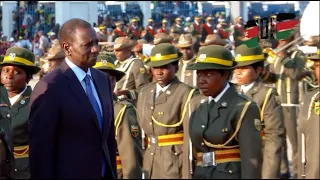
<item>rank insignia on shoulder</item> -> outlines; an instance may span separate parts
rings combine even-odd
[[[145,68],[140,68],[140,73],[143,74],[145,73]]]
[[[139,130],[137,125],[131,125],[131,133],[133,137],[137,137],[139,134]]]
[[[261,120],[257,119],[254,119],[254,125],[257,130],[260,131],[262,130]]]

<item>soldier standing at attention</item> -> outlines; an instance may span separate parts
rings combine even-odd
[[[195,87],[196,87],[196,71],[188,70],[186,70],[187,66],[195,62],[194,47],[194,46],[196,42],[196,38],[195,38],[190,34],[182,34],[179,39],[178,44],[175,45],[183,55],[180,61],[179,62],[179,69],[177,75],[180,81],[190,86]]]
[[[239,16],[240,17],[238,17],[234,19],[235,23],[235,24],[231,26],[230,40],[234,42],[234,46],[235,48],[239,46],[243,43],[242,39],[244,38],[245,34],[244,35],[245,31],[243,24],[243,18]]]
[[[139,27],[138,23],[136,18],[134,18],[131,20],[131,24],[129,28],[128,29],[128,34],[127,32],[128,37],[132,39],[132,40],[136,40],[141,39],[141,33],[142,31],[141,27]]]
[[[168,26],[168,20],[167,19],[163,19],[161,22],[162,24],[161,29],[160,27],[157,31],[157,33],[166,33],[168,36],[170,29]]]
[[[40,68],[35,65],[35,58],[34,54],[30,51],[24,48],[12,47],[7,50],[4,57],[4,61],[0,64],[1,72],[1,82],[8,92],[7,97],[1,96],[0,104],[7,104],[1,108],[1,112],[4,110],[8,112],[7,117],[11,117],[11,138],[13,142],[14,148],[15,167],[14,168],[14,179],[30,179],[29,152],[29,135],[28,131],[29,119],[29,107],[30,96],[32,92],[31,86],[26,86],[32,78],[32,76],[40,71]],[[9,99],[10,103],[6,103],[6,99]]]
[[[170,30],[170,33],[177,34],[179,35],[184,34],[184,28],[182,24],[182,19],[179,17],[175,19],[175,24],[173,25],[172,26]]]
[[[124,25],[123,21],[119,21],[115,23],[116,28],[113,30],[112,35],[112,42],[114,42],[116,38],[121,37],[125,37],[127,36],[126,31],[124,27]]]
[[[148,43],[152,42],[154,38],[154,36],[156,33],[156,31],[154,27],[154,23],[153,19],[149,18],[148,20],[148,24],[146,28],[146,32],[144,38]]]
[[[302,101],[301,108],[299,115],[299,122],[298,126],[299,130],[302,134],[301,143],[303,148],[299,148],[300,153],[298,154],[302,154],[303,167],[301,167],[302,173],[305,179],[320,179],[320,157],[319,148],[320,150],[319,139],[320,136],[319,131],[320,123],[319,119],[320,113],[320,95],[319,88],[314,88],[311,92],[306,93]],[[318,38],[318,42],[316,42],[317,50],[309,59],[313,61],[313,70],[319,85],[320,83],[320,43]]]
[[[206,18],[206,22],[207,23],[203,24],[203,28],[201,38],[201,42],[205,41],[206,37],[209,35],[214,34],[215,27],[213,25],[213,18],[210,16]]]
[[[182,146],[184,137],[183,134],[184,129],[183,122],[189,117],[186,113],[188,102],[195,93],[193,88],[179,81],[175,75],[178,69],[178,62],[182,56],[172,44],[164,43],[155,46],[152,50],[150,60],[146,64],[151,67],[155,82],[150,83],[142,88],[139,94],[137,105],[138,119],[140,127],[143,129],[148,140],[146,150],[143,159],[144,179],[181,179],[181,170],[184,165],[182,161]]]
[[[236,81],[239,86],[238,90],[245,95],[257,103],[261,110],[261,117],[262,125],[261,134],[264,141],[263,146],[263,153],[262,176],[263,179],[280,179],[280,167],[282,154],[281,153],[282,144],[286,139],[284,127],[283,113],[280,100],[278,95],[276,89],[265,86],[260,78],[264,65],[265,58],[261,47],[259,46],[253,48],[249,48],[245,45],[240,45],[235,50],[236,55],[235,59],[238,64],[234,72],[237,81]]]
[[[116,84],[115,90],[114,91],[117,96],[120,96],[120,98],[131,99],[133,104],[135,102],[137,93],[136,90],[149,82],[148,79],[148,75],[144,66],[143,62],[138,58],[134,58],[133,54],[131,50],[137,43],[137,42],[128,38],[124,37],[120,37],[115,40],[114,49],[114,53],[117,60],[115,61],[116,69],[126,73],[126,75],[119,80]]]
[[[263,74],[264,83],[274,83],[275,86],[279,95],[281,104],[283,108],[285,128],[286,130],[286,134],[290,142],[292,149],[293,175],[295,178],[297,175],[298,158],[297,149],[297,112],[299,105],[299,83],[302,78],[310,72],[304,71],[304,69],[306,60],[303,52],[291,45],[291,46],[279,52],[275,59],[273,64],[269,64]],[[290,178],[289,163],[287,157],[287,146],[285,141],[283,147],[283,157],[282,161],[281,170],[282,178]],[[279,44],[277,48],[281,48],[286,45],[290,42],[294,40],[294,35],[292,35],[285,39],[279,40]]]
[[[197,71],[197,86],[202,94],[192,98],[188,109],[189,121],[184,122],[189,128],[184,130],[184,146],[183,150],[184,156],[184,164],[189,165],[188,169],[183,169],[183,178],[189,178],[191,173],[194,179],[261,179],[262,153],[262,139],[260,135],[261,124],[259,107],[255,102],[251,101],[246,97],[239,94],[233,84],[228,82],[232,70],[237,64],[233,59],[231,52],[224,47],[216,45],[211,45],[201,48],[195,64],[191,65],[187,69]]]
[[[113,99],[115,123],[115,132],[117,144],[117,155],[116,159],[118,179],[142,179],[142,158],[141,131],[138,124],[136,112],[132,104],[124,100],[120,100],[114,95]],[[100,70],[108,75],[110,79],[112,88],[114,88],[117,80],[118,82],[126,73],[119,71],[115,69],[114,61],[112,57],[108,55],[99,55],[97,59],[96,65],[93,67]]]

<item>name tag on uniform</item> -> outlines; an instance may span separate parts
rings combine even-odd
[[[8,105],[6,104],[0,104],[0,107],[8,107]]]
[[[215,159],[215,153],[213,152],[206,152],[208,153],[203,153],[202,160],[202,167],[205,167],[216,166]]]

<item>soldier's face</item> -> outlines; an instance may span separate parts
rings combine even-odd
[[[101,70],[108,76],[109,76],[110,81],[112,90],[114,90],[116,83],[116,77],[111,73],[107,70]]]
[[[319,73],[320,69],[320,61],[315,61],[313,65],[313,68],[315,76],[318,82],[319,85],[320,83],[320,71]]]
[[[176,73],[178,69],[177,66],[176,66],[171,63],[170,64],[159,67],[153,67],[151,68],[153,77],[156,82],[162,87],[164,87],[170,83]]]
[[[240,85],[247,85],[253,82],[258,78],[260,73],[261,73],[262,69],[263,68],[259,67],[255,70],[252,66],[245,66],[243,67],[239,67],[234,70],[234,74],[236,79],[237,84]]]
[[[24,89],[27,83],[27,76],[25,71],[23,68],[16,66],[12,66],[8,65],[10,66],[5,66],[2,68],[1,75],[1,82],[7,90],[9,92],[15,93],[18,94]]]
[[[99,48],[98,44],[99,40],[98,41],[97,35],[93,28],[79,28],[75,30],[74,39],[72,43],[67,42],[63,42],[63,47],[69,59],[73,60],[75,64],[83,69],[94,66],[96,62],[98,54],[99,54]]]
[[[187,60],[191,59],[194,55],[194,51],[192,45],[191,47],[181,48],[179,48],[179,51],[183,54],[182,58],[183,60]]]
[[[126,60],[127,59],[131,56],[131,51],[128,49],[121,49],[119,50],[114,50],[114,54],[115,54],[117,60],[122,61]]]
[[[216,70],[197,70],[197,86],[202,94],[206,96],[210,96],[215,97],[222,91],[226,84],[230,73],[225,71],[226,72],[222,73]]]

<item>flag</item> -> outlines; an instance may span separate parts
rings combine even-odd
[[[245,33],[245,37],[243,41],[244,41],[245,45],[249,48],[255,47],[259,45],[259,27],[257,26],[252,26],[254,27],[250,27],[246,29]]]
[[[295,20],[288,20],[280,22],[277,22],[276,27],[276,36],[277,40],[287,39],[291,34],[294,30],[294,28],[298,25],[299,21],[300,20],[293,19]]]

